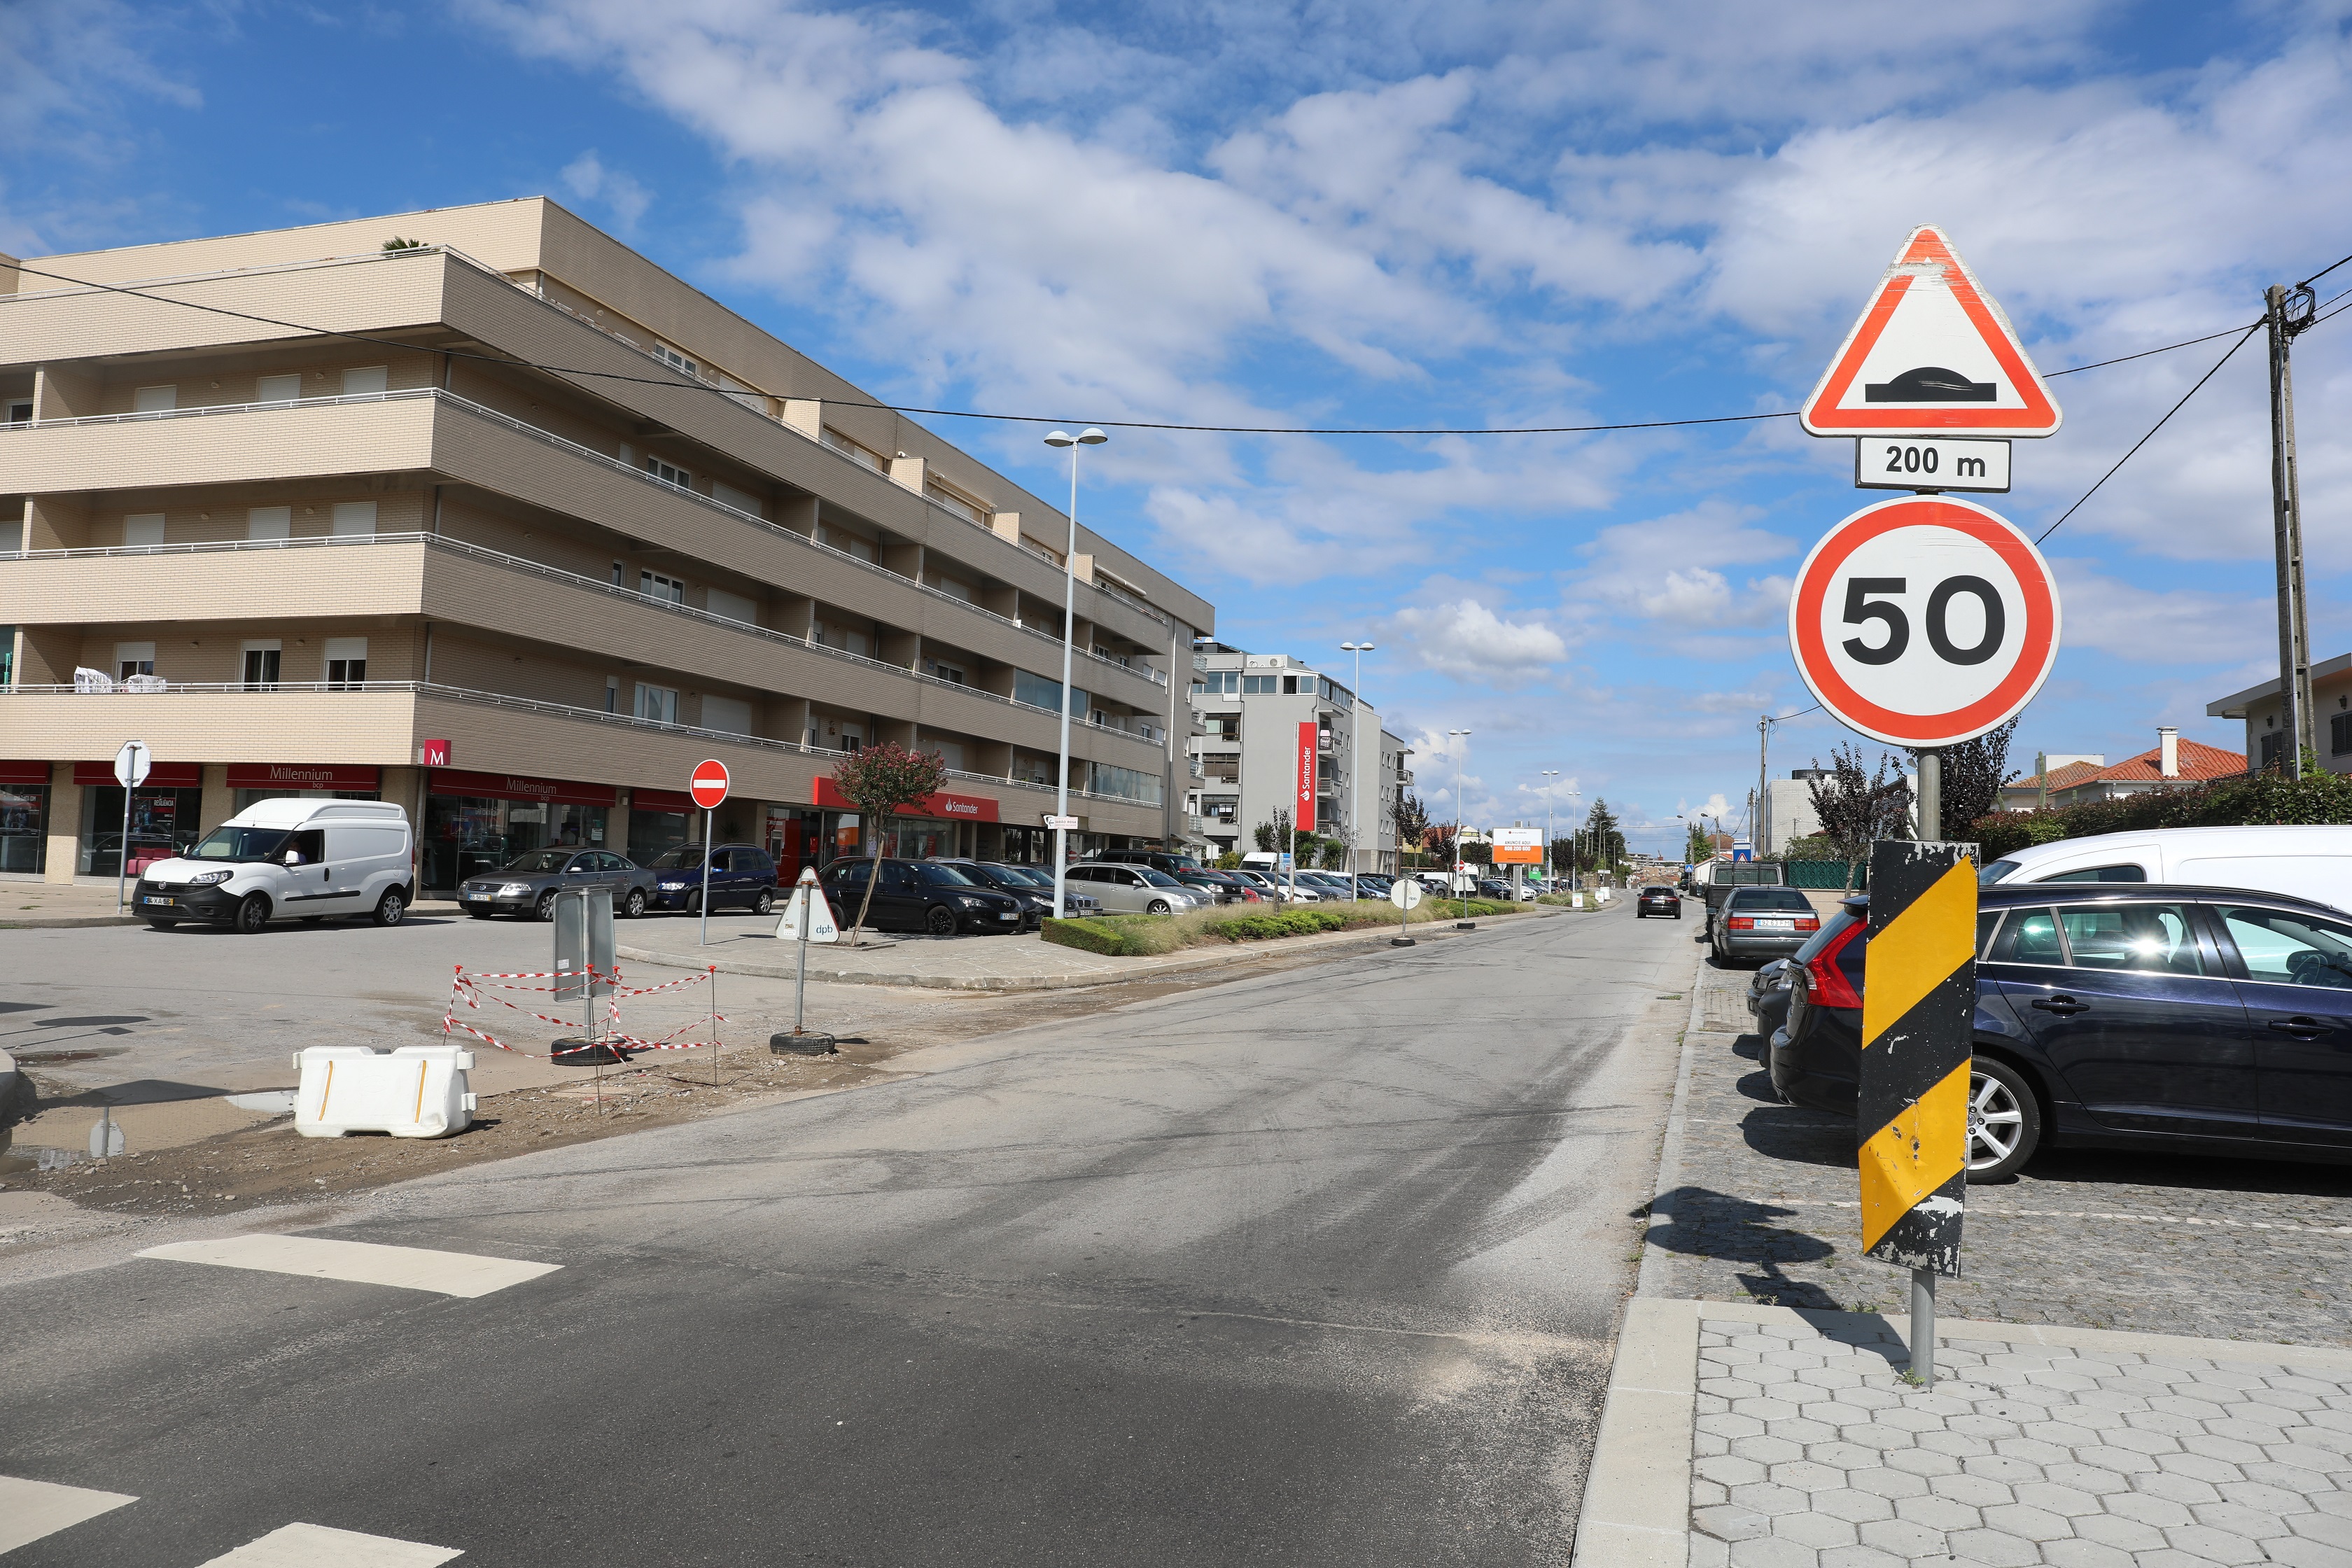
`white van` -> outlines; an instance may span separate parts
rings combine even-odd
[[[1982,868],[1979,883],[2099,882],[2158,882],[2263,891],[2315,900],[2340,909],[2352,910],[2352,826],[2297,825],[2223,826],[2147,830],[2065,839],[2014,851]]]
[[[404,808],[390,803],[290,797],[261,801],[219,826],[180,858],[154,863],[142,872],[132,898],[132,911],[161,931],[191,920],[230,925],[241,932],[257,932],[273,920],[318,921],[339,916],[367,916],[380,926],[397,926],[414,898],[413,837]]]

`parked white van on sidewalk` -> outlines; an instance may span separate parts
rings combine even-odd
[[[2014,851],[1982,868],[1979,883],[2099,882],[2159,882],[2247,889],[2310,899],[2352,910],[2352,826],[2316,825],[2221,826],[2147,830],[2065,839]]]
[[[132,898],[132,911],[161,931],[188,920],[227,924],[243,932],[257,932],[270,921],[366,915],[381,927],[398,925],[414,896],[412,830],[403,807],[390,803],[284,797],[259,802],[214,829],[182,857],[152,864],[142,872]]]

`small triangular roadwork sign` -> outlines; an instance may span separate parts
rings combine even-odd
[[[1998,304],[1983,290],[1940,228],[1922,225],[1908,237],[1825,375],[1800,412],[1806,431],[1822,437],[1935,436],[2041,438],[2058,431],[2062,412]]]
[[[812,880],[804,880],[794,888],[781,917],[774,935],[780,940],[798,942],[803,906],[809,910],[810,921],[807,940],[814,944],[837,942],[841,934],[822,889]]]

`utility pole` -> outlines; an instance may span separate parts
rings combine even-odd
[[[2315,299],[2307,286],[2273,286],[2266,291],[2270,378],[2275,567],[2283,712],[2282,745],[2286,777],[2301,780],[2304,752],[2317,751],[2309,677],[2310,665],[2290,353],[2291,340],[2312,323]]]
[[[1769,730],[1773,720],[1768,715],[1759,717],[1759,772],[1758,795],[1760,816],[1753,837],[1755,841],[1754,853],[1756,858],[1761,860],[1769,849],[1769,765],[1767,761]]]

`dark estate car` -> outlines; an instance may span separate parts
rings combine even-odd
[[[1780,887],[1752,886],[1733,888],[1717,912],[1710,930],[1712,948],[1719,963],[1727,964],[1741,959],[1767,959],[1791,956],[1821,930],[1821,919],[1802,890]]]
[[[531,851],[511,859],[504,867],[464,881],[458,889],[457,900],[470,917],[487,920],[496,913],[545,920],[551,920],[557,891],[573,888],[608,888],[612,891],[614,913],[625,919],[645,915],[655,893],[656,873],[618,854],[600,850],[557,847]]]
[[[1041,868],[954,858],[935,862],[950,866],[976,883],[1010,896],[1021,904],[1024,916],[1022,930],[1040,929],[1044,920],[1053,916],[1053,879],[1050,871]],[[1069,914],[1074,917],[1099,913],[1099,902],[1073,887],[1066,887],[1065,895]]]
[[[1015,895],[995,889],[966,874],[964,868],[944,862],[855,858],[835,860],[821,876],[838,924],[856,921],[870,879],[879,868],[865,921],[871,929],[924,932],[943,937],[967,931],[1016,933],[1027,923],[1028,905]]]
[[[1664,885],[1651,885],[1641,889],[1636,903],[1636,917],[1642,918],[1655,914],[1664,915],[1677,920],[1681,918],[1681,896],[1674,887]]]
[[[2161,884],[2043,885],[1980,889],[1973,1069],[1969,1095],[1969,1181],[1990,1181],[2014,1173],[2042,1145],[2151,1148],[2295,1160],[2352,1160],[2352,916],[2315,902],[2278,895]],[[1848,898],[1793,974],[1787,1025],[1770,1037],[1770,1079],[1784,1099],[1815,1109],[1851,1115],[1855,1109],[1868,898]]]
[[[709,883],[711,910],[741,906],[764,916],[772,911],[775,900],[776,866],[765,848],[748,844],[719,844],[710,850]],[[656,874],[652,900],[655,908],[699,912],[704,884],[700,845],[689,842],[658,853],[646,863]]]

